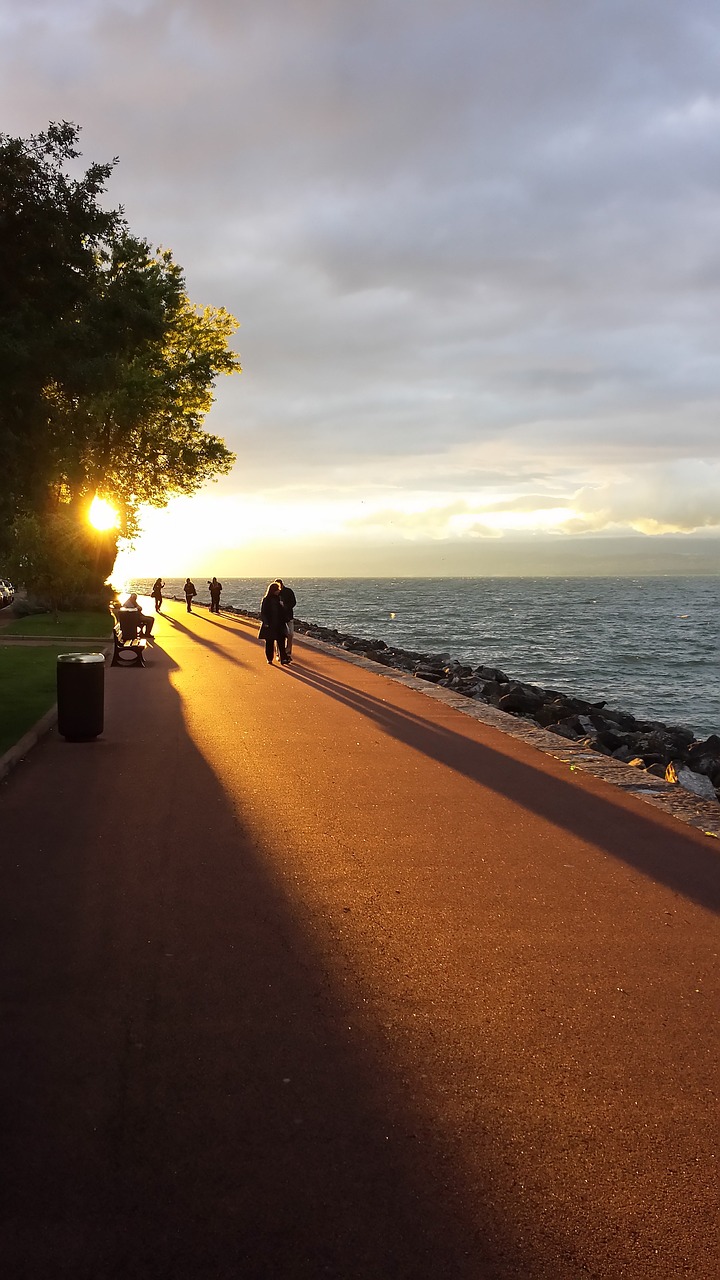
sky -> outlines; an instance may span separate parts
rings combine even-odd
[[[720,7],[710,0],[219,0],[0,0],[0,132],[26,137],[63,118],[80,124],[84,163],[120,158],[108,188],[108,203],[123,205],[132,231],[174,251],[195,303],[227,307],[237,318],[242,375],[222,380],[206,425],[238,454],[232,475],[143,518],[144,534],[121,562],[127,576],[205,574],[233,576],[720,572]]]

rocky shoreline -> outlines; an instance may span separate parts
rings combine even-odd
[[[378,639],[366,639],[295,618],[296,634],[303,634],[491,706],[536,725],[568,741],[676,785],[702,799],[720,802],[720,735],[714,734],[699,741],[689,727],[639,719],[627,712],[609,708],[605,702],[596,702],[514,679],[498,668],[484,665],[470,667],[445,654],[429,654],[392,647]],[[257,617],[255,612],[230,608],[226,611]]]

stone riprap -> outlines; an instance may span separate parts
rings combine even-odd
[[[639,719],[627,712],[609,708],[605,702],[597,702],[514,679],[498,668],[484,665],[473,667],[459,662],[446,653],[429,654],[392,647],[379,639],[366,639],[295,618],[295,633],[306,635],[475,700],[536,725],[572,743],[680,787],[703,800],[720,801],[720,735],[714,734],[699,741],[689,727]],[[258,618],[254,610],[227,610]]]

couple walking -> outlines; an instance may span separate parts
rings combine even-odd
[[[294,608],[297,602],[292,588],[286,586],[281,579],[275,579],[268,587],[261,603],[261,625],[258,636],[265,641],[266,661],[272,665],[276,645],[281,665],[288,665],[292,659],[292,647],[294,627]]]

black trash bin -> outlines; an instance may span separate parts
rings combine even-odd
[[[79,652],[59,655],[57,661],[57,686],[58,730],[61,735],[71,741],[88,741],[96,738],[103,732],[104,716],[104,679],[105,659],[102,653]]]

